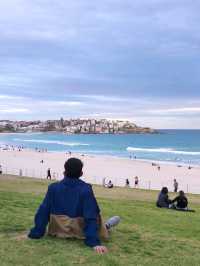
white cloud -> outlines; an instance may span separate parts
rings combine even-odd
[[[6,100],[14,100],[23,99],[23,97],[19,96],[5,95],[0,95],[0,101],[1,99]]]
[[[166,114],[171,113],[180,114],[178,113],[182,114],[195,113],[199,113],[200,111],[200,107],[184,107],[180,108],[174,108],[166,109],[152,110],[148,111],[153,114]]]
[[[0,117],[32,119],[49,118],[86,116],[120,118],[137,120],[139,124],[146,124],[150,126],[164,126],[165,122],[170,119],[173,126],[181,127],[186,125],[191,126],[192,117],[199,114],[199,103],[191,104],[189,98],[200,97],[198,88],[199,80],[199,63],[197,59],[199,55],[199,40],[198,31],[200,23],[199,9],[200,5],[197,0],[192,4],[187,0],[178,1],[168,0],[127,0],[91,1],[87,0],[67,1],[29,0],[8,0],[0,2],[0,105]],[[19,95],[27,95],[31,97],[24,97]],[[179,99],[181,94],[185,99]],[[184,119],[179,116],[187,115]]]
[[[11,108],[7,109],[0,109],[0,113],[8,114],[23,113],[30,113],[30,110],[25,108]]]

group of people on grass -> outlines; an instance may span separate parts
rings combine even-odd
[[[112,181],[110,179],[108,183],[106,183],[106,178],[103,178],[103,187],[108,188],[114,188],[114,185]],[[134,187],[137,188],[139,187],[139,179],[136,175],[134,178]],[[129,179],[126,179],[125,182],[125,187],[130,187],[130,183]]]
[[[82,161],[76,158],[70,158],[65,162],[64,169],[64,178],[59,182],[53,183],[49,185],[48,190],[44,199],[37,211],[34,222],[36,223],[27,236],[32,239],[38,239],[44,236],[46,232],[46,228],[48,224],[47,234],[51,236],[63,238],[69,238],[84,239],[85,244],[95,250],[99,254],[103,254],[108,252],[107,247],[101,244],[101,240],[109,238],[111,228],[117,225],[120,221],[120,216],[114,216],[104,223],[101,215],[101,211],[99,207],[91,186],[80,179],[83,174],[83,165]],[[167,187],[163,187],[159,195],[157,202],[157,206],[163,208],[173,208],[186,210],[188,205],[188,201],[183,191],[179,191],[179,196],[172,200],[169,199]]]
[[[157,202],[156,203],[157,207],[162,208],[166,208],[178,210],[187,211],[193,211],[188,208],[188,200],[183,190],[179,191],[178,197],[177,195],[173,200],[169,199],[168,190],[168,188],[167,187],[163,187],[161,191],[158,196]]]

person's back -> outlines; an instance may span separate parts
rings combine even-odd
[[[169,208],[170,201],[168,197],[168,189],[165,187],[164,186],[158,196],[157,202],[156,203],[157,207],[164,208]]]
[[[87,194],[92,194],[92,186],[79,179],[74,179],[65,177],[62,181],[52,184],[49,186],[49,190],[52,195],[51,209],[51,213],[57,215],[64,214],[69,216],[73,218],[74,217],[81,217],[83,216],[84,208],[84,203],[85,199],[87,196]],[[94,203],[97,215],[99,212],[98,206],[96,202],[94,202]]]
[[[174,203],[176,202],[176,208],[183,209],[187,208],[188,204],[188,202],[187,197],[186,197],[184,192],[182,191],[180,191],[179,194],[179,196],[178,196],[171,202]]]
[[[181,197],[180,195],[177,200],[177,207],[180,208],[187,208],[188,204],[188,201],[186,197],[184,196]]]
[[[92,190],[92,186],[79,179],[82,174],[82,163],[79,159],[71,158],[65,164],[65,177],[62,181],[49,185],[47,193],[35,216],[35,227],[30,230],[29,237],[32,238],[41,238],[45,233],[47,224],[49,223],[48,232],[49,235],[65,238],[72,237],[81,239],[85,239],[85,244],[91,247],[94,247],[97,252],[102,253],[108,250],[101,244],[99,236],[106,238],[108,237],[108,232],[102,223],[100,214],[100,210]],[[119,221],[117,217],[116,225]]]

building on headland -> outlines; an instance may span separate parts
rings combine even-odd
[[[0,120],[0,132],[62,132],[68,134],[119,134],[142,133],[156,133],[157,131],[151,128],[145,127],[140,127],[133,123],[129,121],[114,120],[100,119],[72,119],[66,120],[62,117],[60,120],[34,121],[18,121]]]

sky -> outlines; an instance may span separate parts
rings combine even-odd
[[[200,6],[200,1],[176,0],[103,0],[99,1],[81,0],[72,1],[62,0],[8,0],[0,2],[0,119],[21,120],[38,120],[66,118],[92,118],[126,119],[134,122],[141,126],[148,126],[156,128],[200,128],[200,18],[199,14]]]

